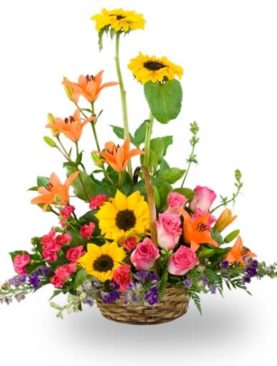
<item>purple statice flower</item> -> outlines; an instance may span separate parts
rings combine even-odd
[[[225,260],[220,263],[220,267],[223,269],[228,269],[229,267],[229,262],[226,260]]]
[[[249,275],[245,275],[243,278],[243,282],[244,284],[252,282],[251,281],[251,277]]]
[[[31,287],[35,288],[33,289],[38,289],[38,287],[39,287],[41,283],[41,279],[39,275],[38,276],[37,272],[34,272],[29,275],[28,281]]]
[[[246,269],[247,274],[251,277],[253,277],[257,275],[257,269],[252,267],[253,266],[249,267]]]
[[[42,267],[40,268],[35,272],[39,275],[42,276],[47,276],[51,274],[52,270],[48,267]]]
[[[149,279],[151,282],[155,282],[159,279],[158,278],[157,274],[154,273],[150,273],[149,275]]]
[[[131,297],[132,302],[137,302],[138,301],[138,297],[134,294],[132,294]]]
[[[109,303],[114,303],[119,297],[120,296],[118,291],[114,290],[111,291],[102,295],[102,300],[103,298],[104,303],[108,304]]]
[[[93,306],[93,302],[94,303],[92,298],[87,298],[85,299],[82,301],[84,305],[85,304],[91,307]]]
[[[12,278],[8,280],[9,284],[10,285],[16,287],[20,286],[23,282],[20,279],[21,276],[16,276],[12,277]]]
[[[211,284],[209,287],[210,290],[212,294],[215,294],[217,289],[216,285],[215,284]]]
[[[134,276],[135,278],[136,279],[141,282],[149,278],[149,272],[145,270],[138,270],[140,271],[136,272]]]
[[[206,276],[202,276],[201,279],[203,286],[208,285],[209,282],[207,277]]]
[[[192,286],[192,280],[188,278],[186,278],[183,282],[184,287],[187,288],[191,288]]]
[[[257,268],[259,263],[257,260],[253,260],[251,265],[253,268]]]
[[[149,290],[145,292],[144,297],[146,301],[147,301],[149,305],[154,305],[158,303],[159,299],[158,292],[158,287],[156,286],[154,286],[149,289]]]

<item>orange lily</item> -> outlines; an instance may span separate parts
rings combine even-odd
[[[48,119],[49,123],[45,126],[51,129],[54,136],[56,136],[60,133],[62,133],[68,138],[72,141],[75,142],[79,141],[80,138],[82,133],[83,128],[87,123],[91,122],[94,118],[93,116],[87,118],[83,121],[81,121],[80,115],[80,111],[76,109],[73,116],[68,117],[63,120],[60,118],[55,118],[51,115],[52,114],[48,115]]]
[[[58,177],[55,173],[51,174],[47,187],[41,186],[43,187],[38,187],[38,191],[40,194],[40,196],[33,198],[31,201],[32,204],[42,204],[45,211],[50,204],[68,205],[69,201],[69,189],[74,180],[78,177],[80,171],[76,171],[69,176],[63,185]]]
[[[214,229],[219,232],[221,232],[234,221],[237,217],[236,215],[232,217],[232,213],[230,209],[225,209],[221,214],[217,220],[215,224]]]
[[[180,213],[184,217],[183,230],[183,236],[185,241],[191,245],[191,249],[195,252],[199,248],[201,244],[209,244],[217,247],[219,244],[213,239],[209,230],[208,231],[208,226],[210,215],[208,212],[205,212],[200,216],[193,218],[188,214],[188,212],[181,208]]]
[[[109,142],[105,144],[105,149],[101,152],[99,152],[100,154],[104,159],[104,161],[108,163],[115,171],[119,173],[124,171],[129,160],[130,159],[135,156],[138,155],[144,154],[143,150],[135,149],[129,150],[130,144],[130,139],[126,138],[122,146],[116,146],[113,142]]]
[[[225,258],[229,263],[239,263],[243,265],[245,263],[243,259],[245,256],[250,257],[256,257],[256,254],[253,253],[248,249],[244,247],[243,248],[243,243],[241,237],[239,236],[233,246],[227,254]]]
[[[87,76],[81,75],[79,78],[78,83],[72,82],[65,78],[63,82],[64,86],[65,86],[66,92],[69,98],[77,104],[81,95],[85,98],[90,102],[95,102],[103,88],[111,86],[118,85],[118,82],[112,82],[102,83],[102,75],[104,71],[100,71],[96,76],[90,75],[85,75]]]

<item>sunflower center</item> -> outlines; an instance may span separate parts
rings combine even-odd
[[[123,230],[126,231],[127,231],[135,226],[136,222],[136,218],[133,211],[127,209],[118,212],[116,218],[116,224],[118,228]]]
[[[144,63],[144,67],[148,69],[148,70],[155,71],[159,70],[160,69],[165,67],[166,66],[162,64],[162,63],[154,61],[148,61]]]
[[[121,20],[125,18],[125,16],[120,15],[116,15],[116,19],[118,20]]]
[[[114,264],[114,262],[112,258],[108,255],[102,255],[98,258],[97,258],[93,264],[93,269],[99,272],[106,272],[112,269]]]

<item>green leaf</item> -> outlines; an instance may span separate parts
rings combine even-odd
[[[113,131],[118,138],[123,139],[124,139],[124,129],[121,127],[113,125],[111,125],[111,126],[113,130]]]
[[[182,99],[182,88],[180,82],[177,80],[170,80],[163,83],[158,83],[148,82],[144,84],[144,91],[146,99],[149,105],[151,111],[153,115],[158,121],[162,123],[166,123],[175,118],[179,115],[181,109]]]
[[[172,189],[171,185],[167,182],[156,177],[154,177],[153,180],[153,184],[157,189],[159,193],[160,201],[160,206],[157,206],[159,210],[160,210],[166,206],[167,202],[167,197],[170,191],[172,191]]]
[[[171,184],[172,184],[181,179],[185,172],[185,170],[177,168],[170,168],[159,172],[158,177],[166,181]]]
[[[153,185],[153,192],[155,203],[157,207],[160,207],[161,203],[159,192],[156,186]]]
[[[40,187],[45,187],[47,186],[49,182],[49,178],[47,177],[42,176],[38,176],[37,179],[37,186]]]
[[[188,188],[177,188],[172,191],[177,192],[183,195],[190,201],[192,200],[195,194],[196,193],[192,190]]]
[[[134,144],[137,146],[144,142],[146,133],[146,127],[147,121],[144,121],[136,130],[134,136]]]
[[[83,284],[83,283],[87,277],[87,273],[85,269],[82,269],[78,271],[74,280],[74,284],[73,285],[74,289],[76,289]]]
[[[57,146],[54,140],[51,138],[47,136],[44,136],[43,139],[47,145],[48,145],[53,148],[57,147]]]
[[[73,189],[76,196],[82,200],[86,202],[89,202],[91,197],[95,195],[95,185],[92,178],[84,172],[80,171],[78,177],[74,181],[72,184]],[[68,175],[70,175],[77,170],[70,166],[65,167],[67,168]]]

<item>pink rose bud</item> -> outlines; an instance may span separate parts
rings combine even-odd
[[[93,197],[92,198],[90,202],[90,204],[89,206],[91,210],[95,210],[96,209],[100,206],[106,201],[108,200],[108,196],[107,196],[104,194],[99,194]]]
[[[130,252],[136,247],[137,243],[137,238],[135,237],[130,237],[126,239],[123,244],[124,248],[129,252]]]
[[[183,208],[183,207],[188,200],[185,196],[177,192],[170,192],[167,198],[169,209],[171,211],[176,211],[181,208]]]
[[[197,186],[196,186],[195,190],[194,188],[195,193],[194,197],[190,204],[190,209],[193,211],[197,211],[195,210],[200,209],[205,212],[209,210],[216,197],[216,193],[212,190],[207,187]]]
[[[19,254],[14,257],[13,262],[14,269],[16,273],[21,275],[27,273],[27,271],[25,267],[30,263],[31,259],[29,254],[27,253],[23,253],[25,254]]]
[[[120,286],[119,290],[121,291],[119,292],[124,292],[131,281],[131,266],[128,264],[123,264],[114,270],[113,275],[113,281]]]
[[[132,263],[135,267],[139,269],[143,269],[147,270],[151,268],[154,264],[155,260],[160,257],[159,251],[158,249],[149,238],[145,238],[141,243],[137,244],[136,248],[135,249],[132,253],[130,258]]]
[[[83,245],[78,245],[80,246],[73,247],[67,250],[66,255],[66,259],[71,262],[77,262],[77,261],[84,253],[84,249]]]
[[[171,213],[165,212],[166,213],[159,214],[159,219],[156,223],[158,240],[158,245],[162,248],[171,250],[172,249],[173,249],[178,242],[182,231],[181,226],[181,220],[179,215],[175,213]]]
[[[64,219],[68,219],[72,214],[75,210],[75,207],[71,205],[68,205],[64,207],[60,210],[60,214]]]
[[[180,276],[183,275],[194,267],[199,264],[199,262],[198,258],[195,253],[189,248],[184,246],[180,246],[174,254],[172,254],[169,260],[168,267],[168,272],[174,275]]]
[[[196,209],[196,211],[191,215],[193,216],[191,216],[193,220],[197,219],[197,218],[202,216],[206,213],[200,209]],[[210,214],[209,217],[207,225],[207,229],[210,230],[213,223],[216,221],[216,217]]]
[[[88,240],[90,239],[95,228],[95,223],[93,222],[88,223],[90,224],[86,224],[82,226],[80,230],[80,234],[84,239]]]

